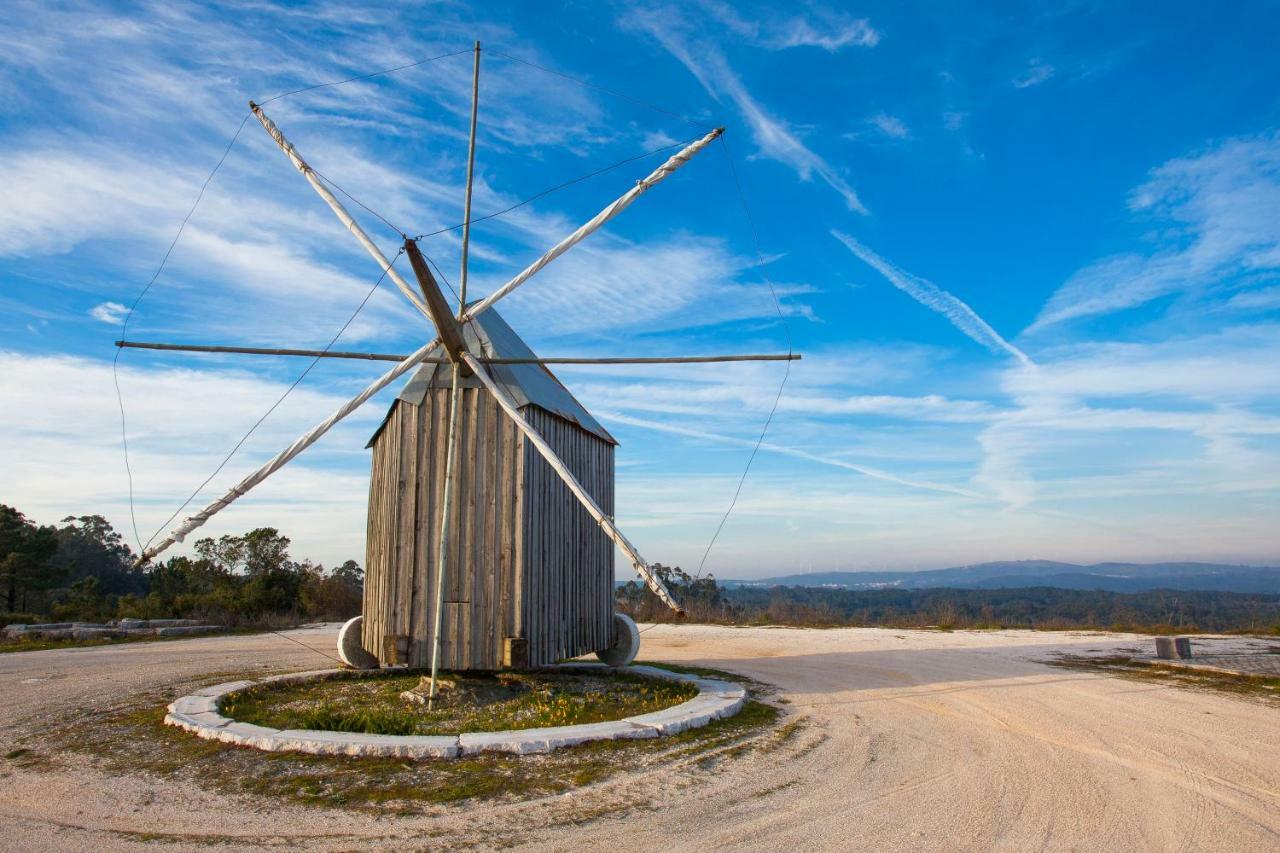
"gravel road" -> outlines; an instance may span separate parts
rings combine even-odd
[[[1147,647],[1151,640],[1122,635],[1009,631],[949,633],[868,629],[814,630],[663,625],[644,634],[643,658],[690,662],[739,672],[776,685],[800,732],[782,747],[696,770],[652,770],[529,803],[435,808],[422,815],[394,816],[300,807],[219,794],[139,776],[106,776],[86,766],[40,772],[1,766],[0,848],[25,851],[141,849],[160,839],[164,850],[305,846],[309,849],[484,847],[515,845],[536,849],[695,850],[727,847],[790,851],[818,849],[925,850],[1280,850],[1280,712],[1256,701],[1044,666],[1054,653]],[[314,648],[332,655],[335,627],[290,631],[294,643],[274,635],[213,637],[161,643],[0,655],[0,748],[30,737],[45,720],[76,708],[89,715],[140,691],[172,688],[173,696],[201,677],[281,667],[308,669],[326,665]]]

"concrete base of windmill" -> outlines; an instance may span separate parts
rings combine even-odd
[[[614,613],[614,641],[609,648],[596,651],[596,656],[603,662],[612,667],[625,667],[635,660],[640,647],[640,638],[638,629],[635,623],[629,616],[619,613]]]
[[[357,616],[347,621],[341,628],[338,635],[337,648],[339,657],[344,664],[355,669],[365,670],[379,668],[379,660],[362,647],[362,638],[363,616]]]

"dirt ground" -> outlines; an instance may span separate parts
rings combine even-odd
[[[161,842],[164,850],[294,847],[323,850],[522,846],[533,849],[697,850],[729,847],[769,850],[1280,850],[1280,711],[1257,700],[1049,667],[1041,662],[1062,651],[1075,654],[1146,650],[1152,640],[1123,635],[1013,631],[952,633],[871,629],[814,630],[663,625],[644,633],[642,657],[726,669],[775,684],[798,734],[772,753],[753,752],[697,770],[650,770],[530,802],[439,807],[408,817],[298,806],[211,792],[136,775],[106,776],[84,764],[46,770],[1,765],[0,846],[7,851],[135,849]],[[162,643],[0,655],[0,747],[4,752],[71,708],[90,715],[142,690],[173,687],[173,696],[195,680],[271,668],[316,669],[327,662],[299,642],[331,654],[336,630],[331,626],[290,632],[297,644],[274,635],[213,637]]]

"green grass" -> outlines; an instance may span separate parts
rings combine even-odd
[[[45,639],[25,638],[14,640],[0,637],[0,654],[57,649],[86,648],[136,643],[175,641],[205,637],[266,633],[260,628],[233,628],[202,634],[161,636],[153,635],[127,635],[120,637],[79,640],[73,639]]]
[[[138,635],[116,638],[106,638],[79,640],[71,639],[45,639],[25,638],[14,640],[6,639],[0,640],[0,654],[57,649],[104,646],[130,643],[185,639],[189,637],[171,636]]]
[[[11,766],[38,767],[45,760],[59,762],[63,750],[89,756],[99,770],[116,775],[144,774],[234,795],[251,794],[267,808],[272,800],[305,805],[348,808],[376,814],[418,813],[432,806],[474,800],[515,801],[561,794],[628,772],[666,766],[690,774],[757,750],[772,750],[793,739],[795,726],[776,727],[780,711],[771,705],[750,699],[738,715],[672,736],[638,740],[598,741],[537,756],[486,754],[461,759],[412,761],[393,758],[360,758],[265,752],[203,740],[163,723],[163,705],[172,699],[171,690],[137,697],[128,705],[90,716],[68,712],[39,743],[12,744]],[[702,674],[740,682],[740,676],[704,669]]]
[[[267,684],[230,694],[220,705],[223,715],[241,721],[278,729],[311,729],[393,735],[443,735],[574,725],[615,720],[664,709],[684,702],[698,694],[694,685],[624,674],[523,673],[519,674],[450,676],[453,686],[439,695],[434,711],[400,697],[403,692],[419,686],[420,675],[376,675],[338,678],[294,684]]]

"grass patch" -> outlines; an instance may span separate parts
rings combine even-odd
[[[120,644],[169,640],[187,639],[190,637],[172,636],[138,635],[115,638],[104,638],[80,640],[70,639],[39,639],[35,638],[5,639],[0,640],[0,654],[58,649],[95,647]]]
[[[347,677],[292,684],[265,684],[228,695],[221,704],[221,713],[236,720],[279,729],[308,729],[394,735],[444,735],[573,725],[610,721],[672,707],[698,695],[692,684],[654,679],[625,674],[537,673],[447,675],[448,688],[438,695],[433,711],[400,695],[420,687],[421,674]]]
[[[1150,663],[1146,660],[1123,655],[1097,656],[1062,655],[1057,659],[1045,662],[1049,665],[1083,671],[1109,673],[1132,680],[1158,683],[1187,688],[1205,690],[1263,701],[1270,705],[1280,706],[1280,678],[1274,677],[1219,672],[1182,666]]]
[[[514,801],[559,794],[600,783],[627,772],[662,767],[683,768],[693,772],[772,743],[779,710],[751,699],[736,716],[672,736],[639,740],[600,741],[536,756],[485,754],[461,759],[412,761],[395,758],[361,758],[266,752],[207,741],[163,724],[164,704],[173,698],[168,692],[140,696],[131,704],[91,718],[69,716],[41,743],[57,755],[62,750],[87,756],[98,770],[117,775],[148,774],[175,784],[186,783],[233,795],[252,794],[255,798],[326,807],[343,807],[377,814],[418,813],[431,806],[475,800]],[[703,674],[727,680],[743,680],[728,673],[703,670]]]
[[[203,634],[175,635],[166,636],[141,634],[137,635],[125,635],[120,637],[77,640],[69,638],[61,639],[23,638],[18,639],[0,638],[0,654],[58,649],[87,648],[137,643],[161,642],[233,635],[244,635],[266,633],[260,628],[231,628]]]

